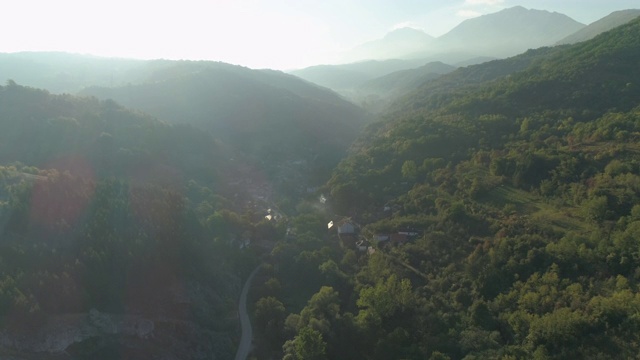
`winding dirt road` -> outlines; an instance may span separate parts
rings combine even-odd
[[[241,339],[236,353],[235,360],[246,360],[246,359],[250,352],[252,347],[252,329],[249,317],[247,311],[247,295],[253,278],[260,268],[258,265],[251,273],[247,279],[243,287],[238,305],[241,328]]]

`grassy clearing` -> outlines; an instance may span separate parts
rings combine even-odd
[[[501,185],[489,191],[486,195],[482,196],[479,200],[483,202],[498,208],[503,208],[506,206],[512,206],[517,213],[531,215],[547,204],[543,203],[540,198],[528,192],[505,185]]]
[[[548,208],[550,209],[543,209],[531,215],[532,219],[537,222],[545,223],[551,226],[556,230],[563,231],[572,231],[582,233],[588,232],[593,226],[587,222],[585,222],[583,218],[576,215],[578,208],[566,207],[562,209]]]
[[[558,207],[551,204],[541,197],[526,191],[509,186],[502,185],[491,190],[480,200],[497,208],[513,208],[515,212],[521,215],[526,215],[536,222],[540,222],[548,225],[559,231],[567,231],[588,232],[593,226],[585,221],[579,214],[579,209],[575,207],[565,206]]]

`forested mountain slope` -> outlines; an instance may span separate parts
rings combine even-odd
[[[602,33],[624,24],[640,16],[640,9],[628,9],[614,12],[592,23],[556,43],[559,44],[572,44],[583,41],[589,40]]]
[[[57,52],[20,52],[18,53],[0,53],[0,83],[11,79],[22,85],[45,89],[53,93],[70,93],[74,94],[88,86],[118,86],[130,83],[135,83],[142,80],[157,67],[162,67],[162,61],[151,62],[139,60],[110,58],[104,58],[92,56]]]
[[[398,71],[370,80],[357,87],[353,92],[352,98],[363,107],[371,112],[378,113],[386,110],[391,102],[428,82],[438,78],[444,74],[454,71],[456,67],[440,62],[432,62],[414,69],[410,69]]]
[[[327,216],[360,227],[359,237],[371,248],[350,245],[347,237],[331,238],[313,243],[307,235],[296,243],[283,243],[273,251],[273,265],[255,307],[266,338],[285,341],[280,353],[295,360],[311,353],[318,358],[383,359],[468,359],[491,358],[582,359],[633,358],[638,352],[640,257],[637,250],[640,225],[640,67],[640,19],[585,42],[568,47],[527,53],[536,59],[508,76],[489,76],[488,80],[460,86],[453,82],[437,91],[432,88],[417,89],[382,122],[374,125],[337,169],[326,187],[332,212]],[[293,301],[288,287],[311,288],[316,287],[305,306]],[[277,358],[278,347],[262,346],[260,350]],[[502,63],[505,67],[525,59],[518,56]],[[318,232],[322,230],[322,217],[318,215]],[[271,314],[281,322],[266,322]],[[291,272],[305,275],[300,279]]]
[[[362,94],[375,94],[386,98],[391,96],[410,92],[426,82],[437,78],[444,74],[454,71],[457,67],[440,62],[432,62],[414,69],[410,69],[398,71],[368,81],[357,88],[357,91]]]
[[[240,251],[239,244],[253,240],[258,233],[264,241],[268,236],[251,225],[264,217],[244,216],[245,197],[232,197],[235,192],[245,192],[249,189],[228,188],[238,165],[229,162],[229,154],[208,134],[188,125],[169,125],[149,116],[126,109],[111,101],[51,94],[46,91],[23,87],[11,81],[0,89],[0,317],[0,357],[22,359],[168,358],[173,359],[232,358],[239,335],[235,303],[240,291],[242,278],[256,263],[250,253]]]
[[[234,140],[245,138],[249,146],[254,141],[259,141],[255,134],[275,129],[282,131],[291,126],[302,128],[315,127],[312,131],[318,131],[319,141],[349,142],[349,137],[354,136],[357,128],[364,124],[365,114],[355,106],[347,102],[334,93],[281,72],[254,70],[226,64],[180,64],[157,73],[143,84],[114,88],[87,88],[81,94],[96,96],[103,99],[113,99],[124,105],[144,111],[170,123],[188,123],[208,129],[221,136],[230,136]]]
[[[375,78],[380,77],[398,71],[415,68],[424,65],[427,61],[424,59],[390,59],[388,60],[370,60],[338,65],[318,65],[292,71],[291,74],[297,76],[306,80],[332,89],[341,93],[352,90],[355,87]]]
[[[623,106],[627,110],[634,102],[634,94],[639,90],[632,84],[635,74],[634,63],[637,52],[635,40],[620,28],[614,33],[604,34],[592,42],[568,47],[543,48],[529,51],[509,59],[492,61],[487,63],[460,69],[425,85],[396,104],[395,108],[401,113],[411,109],[455,111],[467,109],[473,112],[507,112],[511,114],[521,114],[540,109],[557,109],[562,108],[587,111],[592,108],[606,111],[613,107]]]
[[[326,173],[338,163],[348,147],[368,121],[368,114],[331,91],[282,72],[266,70],[253,70],[233,65],[204,62],[181,62],[153,74],[145,83],[123,87],[86,89],[81,93],[104,99],[113,99],[129,107],[143,111],[172,124],[188,124],[210,133],[232,152],[250,158],[262,165],[273,181],[282,181],[294,176],[308,177],[297,182],[317,185],[326,180]],[[288,171],[292,163],[302,163],[304,169],[291,176]]]
[[[253,70],[245,67],[210,61],[137,60],[104,58],[64,53],[16,53],[12,54],[0,54],[0,77],[26,85],[45,88],[55,93],[76,93],[86,96],[95,96],[103,100],[111,99],[130,108],[143,111],[163,121],[174,124],[185,124],[210,133],[225,150],[229,159],[240,157],[253,162],[252,167],[260,167],[266,173],[269,180],[279,184],[280,189],[290,189],[295,181],[295,197],[308,186],[316,186],[327,180],[326,175],[344,155],[347,148],[370,119],[368,114],[330,90],[278,71],[268,70]]]
[[[428,101],[433,98],[439,98],[457,89],[465,89],[469,91],[476,85],[495,80],[525,69],[535,62],[547,57],[557,51],[561,51],[561,47],[543,47],[538,49],[528,51],[519,55],[505,59],[488,61],[480,64],[463,67],[430,81],[421,84],[417,90],[407,95],[390,105],[387,111],[389,113],[396,111],[402,112],[410,109],[426,106],[433,106],[438,104],[437,100],[432,104],[427,105]]]
[[[171,126],[147,115],[126,109],[112,101],[100,101],[94,98],[80,98],[69,95],[52,95],[46,91],[20,86],[10,80],[0,93],[0,159],[4,164],[18,161],[30,166],[44,167],[62,161],[66,158],[81,157],[82,161],[92,165],[90,170],[101,176],[118,175],[129,175],[143,166],[173,167],[192,177],[197,176],[197,168],[203,171],[202,177],[212,177],[216,171],[223,171],[227,160],[221,146],[209,135],[187,125]],[[202,163],[199,159],[208,159],[207,163]]]

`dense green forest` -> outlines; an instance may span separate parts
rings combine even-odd
[[[271,189],[286,203],[305,193],[307,187],[318,187],[326,181],[331,171],[345,155],[348,148],[371,117],[366,112],[330,90],[280,71],[264,69],[258,70],[215,61],[133,60],[60,53],[26,53],[0,54],[0,79],[12,79],[18,84],[47,89],[51,92],[75,94],[83,97],[92,96],[102,100],[112,100],[131,110],[141,111],[163,122],[194,127],[215,139],[218,147],[223,149],[227,159],[233,159],[263,173]],[[192,163],[202,164],[207,161],[206,153],[193,151]],[[209,168],[220,168],[208,163]],[[253,187],[263,186],[254,182]],[[183,135],[188,139],[188,130]]]
[[[635,21],[577,45],[535,50],[510,59],[460,69],[420,88],[398,101],[382,122],[371,125],[334,172],[326,188],[328,208],[309,207],[296,221],[297,236],[274,247],[254,292],[254,311],[258,335],[256,358],[315,359],[568,359],[634,358],[638,353],[640,256],[638,244],[640,231],[640,20]],[[359,236],[372,247],[364,253],[327,228],[326,222],[346,216],[359,227]],[[375,243],[376,234],[394,234],[409,229],[419,234],[404,244]]]
[[[227,148],[231,154],[238,154],[262,166],[281,197],[288,196],[304,183],[318,186],[327,180],[327,175],[345,155],[346,151],[368,120],[368,115],[361,109],[328,90],[281,72],[264,70],[253,70],[242,67],[208,62],[180,62],[157,72],[144,83],[114,88],[87,88],[80,94],[95,96],[102,99],[112,99],[125,106],[143,111],[171,124],[188,124],[208,132]]]
[[[329,90],[282,72],[270,70],[254,70],[239,66],[207,61],[179,61],[165,63],[163,68],[151,61],[147,67],[159,67],[141,82],[117,87],[88,87],[79,93],[105,99],[112,99],[125,106],[142,111],[170,124],[189,124],[212,135],[229,152],[229,158],[241,157],[259,167],[268,181],[273,192],[277,192],[282,204],[290,202],[305,192],[307,187],[317,187],[326,181],[330,172],[345,155],[348,148],[370,118],[366,112]]]
[[[269,239],[269,224],[260,225],[261,208],[249,207],[250,197],[233,196],[236,189],[228,184],[243,171],[229,161],[229,154],[207,133],[187,125],[168,125],[146,115],[130,111],[110,101],[51,94],[46,91],[20,86],[10,80],[0,91],[0,191],[0,317],[2,345],[0,357],[18,355],[41,359],[48,353],[64,350],[71,359],[149,358],[153,356],[178,356],[182,358],[232,358],[239,335],[239,326],[235,315],[242,281],[258,261],[253,251],[239,249],[238,245],[256,238]]]

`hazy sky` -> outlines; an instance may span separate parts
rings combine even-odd
[[[33,51],[62,51],[119,57],[217,60],[257,68],[267,67],[279,69],[287,69],[337,61],[337,54],[364,42],[378,38],[395,28],[406,26],[419,28],[433,36],[442,35],[465,19],[518,5],[530,8],[561,12],[586,25],[616,10],[640,7],[640,0],[288,0],[76,0],[1,0],[2,18],[0,22],[0,52]]]

